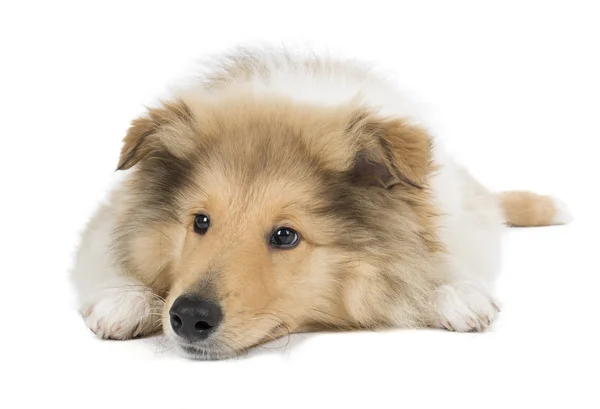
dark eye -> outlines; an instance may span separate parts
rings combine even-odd
[[[199,214],[195,216],[194,226],[194,230],[197,234],[202,235],[206,234],[210,225],[210,221],[209,217],[203,214]]]
[[[299,236],[297,232],[292,229],[283,227],[278,229],[271,235],[270,240],[270,245],[277,248],[293,248],[298,244],[299,240]]]

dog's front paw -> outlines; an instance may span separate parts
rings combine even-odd
[[[475,285],[468,283],[460,283],[462,284],[442,285],[436,290],[435,307],[436,317],[435,326],[439,328],[444,328],[451,331],[465,332],[474,331],[482,331],[488,328],[497,316],[500,310],[498,303],[484,290]]]
[[[95,302],[87,304],[80,312],[87,326],[101,339],[112,339],[123,340],[151,334],[160,329],[160,316],[163,304],[157,296],[148,291],[115,290],[110,289],[101,291]]]

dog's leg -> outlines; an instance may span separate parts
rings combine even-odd
[[[160,329],[160,316],[162,309],[162,301],[148,288],[134,280],[123,277],[115,276],[101,284],[91,293],[83,301],[80,305],[80,313],[84,319],[86,324],[99,338],[116,339],[127,339],[150,334]]]
[[[457,331],[480,331],[486,329],[496,317],[499,311],[498,302],[494,299],[492,290],[501,267],[501,256],[502,238],[505,228],[503,216],[498,198],[470,175],[467,170],[451,161],[447,161],[441,172],[433,179],[433,190],[442,214],[438,234],[445,247],[446,264],[444,270],[443,284],[436,289],[432,299],[433,315],[432,326]]]
[[[72,276],[78,296],[79,310],[87,325],[99,338],[126,339],[150,334],[160,329],[160,317],[163,301],[151,289],[132,277],[127,276],[112,260],[109,246],[114,218],[114,210],[109,206],[105,205],[98,211],[85,230],[76,258]]]
[[[433,326],[439,328],[444,328],[448,330],[461,332],[478,331],[483,331],[493,322],[500,310],[498,303],[485,288],[473,282],[460,282],[456,283],[443,285],[437,288],[434,298],[434,312],[435,316]]]
[[[81,305],[80,312],[86,324],[99,338],[120,339],[127,339],[147,335],[160,329],[160,317],[162,305],[161,301],[153,298],[154,296],[150,289],[146,289],[135,281],[123,278],[111,280],[105,283],[105,287],[100,287],[92,294],[90,298]]]

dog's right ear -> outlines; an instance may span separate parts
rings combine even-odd
[[[152,153],[166,150],[173,155],[181,158],[194,148],[194,141],[190,136],[195,128],[193,115],[188,106],[181,100],[163,102],[159,108],[149,108],[146,114],[132,121],[131,125],[124,139],[117,170],[127,170]]]
[[[432,151],[432,139],[424,129],[401,118],[386,118],[371,114],[367,111],[356,111],[346,127],[347,132],[359,136],[354,139],[359,142],[359,151],[354,160],[352,180],[357,184],[390,188],[396,185],[400,184],[414,188],[422,188],[425,184],[428,175],[432,169],[431,163]]]

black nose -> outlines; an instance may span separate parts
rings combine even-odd
[[[182,295],[177,298],[170,309],[170,320],[172,328],[176,334],[191,341],[200,341],[206,339],[209,335],[220,323],[222,319],[222,311],[217,303],[191,295]]]

